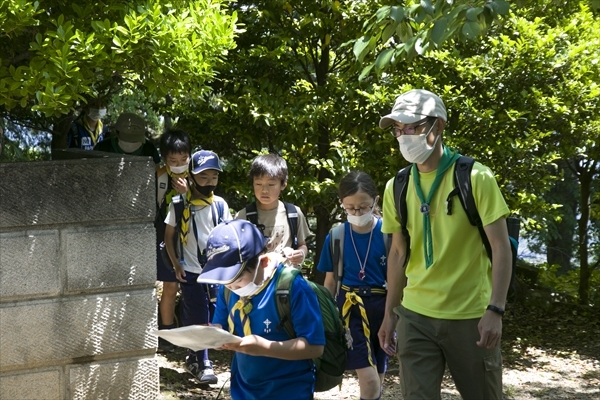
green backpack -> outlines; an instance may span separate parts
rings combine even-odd
[[[317,296],[324,326],[326,342],[322,356],[314,359],[316,369],[315,392],[327,391],[342,383],[346,364],[347,352],[348,347],[345,335],[345,329],[336,304],[330,292],[323,286],[307,280],[310,286]],[[290,316],[291,312],[289,299],[294,279],[301,271],[291,267],[283,267],[277,280],[276,297],[276,306],[280,321],[276,329],[283,328],[292,339],[296,336]],[[231,291],[226,288],[224,294],[226,303],[228,306]]]

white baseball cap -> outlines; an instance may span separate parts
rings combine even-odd
[[[384,129],[390,126],[396,121],[405,124],[410,124],[421,120],[427,117],[439,117],[447,122],[447,114],[445,106],[441,98],[429,91],[421,89],[415,89],[404,93],[397,98],[391,113],[381,118],[379,125],[380,128]]]

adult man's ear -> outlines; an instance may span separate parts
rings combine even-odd
[[[442,120],[444,119],[440,117],[437,118],[436,129],[436,134],[440,135],[443,131],[445,127],[446,121]]]

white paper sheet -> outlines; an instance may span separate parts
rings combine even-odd
[[[167,330],[154,330],[150,333],[159,336],[180,347],[187,348],[196,351],[207,349],[218,348],[227,343],[241,342],[242,338],[232,334],[220,328],[212,326],[192,325],[190,326]]]

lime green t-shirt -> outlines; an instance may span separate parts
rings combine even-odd
[[[489,303],[491,292],[491,264],[484,247],[478,229],[470,224],[457,195],[452,198],[452,215],[447,215],[446,200],[448,195],[454,188],[454,167],[450,167],[446,172],[442,182],[434,195],[430,205],[430,216],[432,231],[433,255],[433,263],[429,268],[425,268],[423,233],[423,217],[419,209],[420,205],[414,186],[414,179],[410,178],[407,190],[407,227],[411,240],[410,258],[406,270],[408,282],[404,292],[402,305],[411,311],[434,318],[461,320],[481,317]],[[476,205],[484,226],[488,225],[509,215],[509,210],[490,169],[476,162],[473,167],[471,175],[472,190]],[[382,232],[387,233],[401,232],[401,227],[395,205],[393,193],[394,177],[388,181],[385,189],[383,203],[383,219]],[[435,178],[436,171],[420,174],[421,187],[426,198]]]

